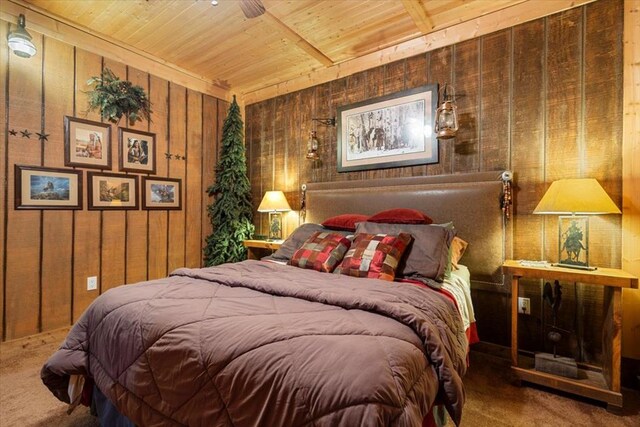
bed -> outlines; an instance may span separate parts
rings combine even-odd
[[[251,260],[204,269],[177,269],[167,278],[112,289],[97,298],[77,322],[58,351],[44,365],[41,375],[44,383],[59,400],[75,404],[91,391],[101,407],[103,423],[106,416],[123,417],[138,425],[208,425],[317,426],[385,425],[414,426],[429,422],[434,405],[442,404],[456,424],[460,422],[464,400],[463,378],[467,365],[469,319],[465,322],[459,308],[466,295],[443,295],[443,281],[406,274],[394,281],[349,276],[344,262],[363,241],[382,239],[395,249],[417,252],[418,237],[404,233],[380,233],[376,227],[388,226],[369,222],[359,223],[354,237],[347,232],[321,231],[313,233],[314,239],[333,239],[332,255],[346,240],[353,245],[337,265],[338,274],[274,262]],[[504,214],[509,209],[500,172],[306,185],[303,197],[303,213],[306,224],[324,223],[327,218],[354,212],[370,215],[394,206],[427,212],[438,225],[413,227],[421,232],[451,234],[451,227],[470,244],[463,260],[468,269],[452,275],[471,282],[501,283],[500,268],[505,251]],[[408,273],[410,261],[406,260],[401,268]],[[292,259],[305,255],[300,247]]]

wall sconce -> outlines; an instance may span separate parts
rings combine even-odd
[[[315,131],[311,131],[310,134],[307,145],[307,151],[306,158],[310,160],[318,160],[319,158],[318,150],[319,142]]]
[[[10,32],[7,39],[9,48],[18,56],[24,58],[29,58],[35,55],[37,51],[34,45],[31,41],[32,37],[25,29],[25,16],[21,13],[18,18],[18,27]]]
[[[437,139],[449,139],[455,137],[459,127],[457,113],[457,107],[455,103],[455,91],[453,87],[446,82],[443,87],[440,88],[439,95],[442,101],[441,106],[437,109],[435,123],[435,130]]]
[[[330,118],[312,118],[312,121],[315,121],[323,125],[328,126],[336,126],[336,118],[334,117]]]
[[[278,240],[282,239],[282,212],[286,212],[291,210],[290,206],[287,201],[283,191],[267,191],[264,196],[258,208],[259,212],[269,212],[269,227],[268,240]]]

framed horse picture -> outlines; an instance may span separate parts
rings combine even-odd
[[[338,172],[345,172],[409,166],[438,163],[439,159],[438,141],[434,132],[434,124],[438,93],[436,84],[432,84],[344,106],[338,108],[337,168]]]

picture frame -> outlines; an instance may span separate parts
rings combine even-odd
[[[64,142],[65,166],[74,166],[86,168],[103,169],[111,170],[111,126],[108,124],[78,118],[70,116],[64,116]]]
[[[142,203],[143,209],[154,210],[178,210],[182,209],[182,200],[181,179],[168,178],[142,177]]]
[[[78,170],[21,165],[15,164],[14,169],[15,201],[15,209],[39,209],[77,210],[83,208],[82,191],[83,172]]]
[[[156,168],[156,134],[127,128],[118,128],[119,160],[119,171],[147,173],[148,174],[155,174]]]
[[[434,129],[438,98],[438,84],[431,84],[339,107],[337,111],[337,172],[347,172],[439,163],[439,145]]]
[[[95,172],[92,171],[87,173],[87,184],[88,210],[139,210],[138,183],[139,176],[135,175]]]

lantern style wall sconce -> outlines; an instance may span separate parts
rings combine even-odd
[[[310,132],[310,134],[307,145],[307,151],[306,158],[310,160],[318,160],[319,158],[318,149],[319,143],[316,132],[315,130]]]
[[[449,139],[455,137],[459,127],[457,113],[457,107],[455,103],[455,91],[453,87],[446,82],[443,87],[440,88],[439,97],[442,102],[436,113],[435,126],[435,130],[437,139]]]
[[[9,33],[7,39],[9,48],[18,56],[24,58],[30,58],[35,55],[37,51],[34,44],[31,42],[32,38],[25,28],[25,16],[20,13],[18,20],[18,27]]]

